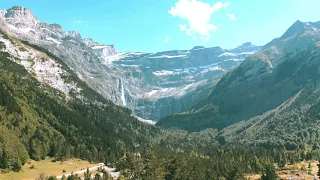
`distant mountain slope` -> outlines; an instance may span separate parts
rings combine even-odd
[[[221,129],[229,125],[248,119],[277,107],[295,95],[311,82],[317,80],[319,73],[319,60],[320,22],[312,23],[305,23],[298,21],[287,30],[283,36],[272,41],[255,54],[249,57],[238,67],[224,76],[219,82],[208,99],[198,104],[188,112],[168,116],[157,123],[160,127],[177,127],[191,131],[196,131],[211,127]]]
[[[215,85],[225,73],[239,65],[245,58],[259,50],[260,46],[255,46],[250,43],[246,43],[236,48],[227,50],[217,47],[208,48],[202,47],[196,47],[190,50],[180,50],[160,52],[153,54],[144,54],[127,57],[113,62],[114,65],[118,65],[123,67],[126,78],[139,78],[142,84],[139,85],[135,91],[139,89],[144,93],[135,94],[132,90],[130,96],[126,96],[127,102],[127,107],[132,106],[133,111],[139,116],[152,119],[157,120],[175,112],[182,112],[192,107],[198,102],[207,98]]]
[[[0,120],[1,124],[0,143],[0,168],[18,170],[26,161],[28,157],[39,160],[49,156],[62,159],[72,156],[86,159],[104,161],[106,157],[111,161],[120,156],[124,151],[136,149],[143,144],[148,143],[148,136],[158,132],[153,127],[140,122],[131,116],[130,110],[113,104],[91,89],[82,81],[58,58],[36,46],[31,46],[16,39],[7,33],[1,32],[0,37]]]
[[[286,147],[287,150],[293,150],[300,147],[304,147],[306,145],[310,145],[314,149],[320,149],[319,138],[320,140],[320,118],[319,114],[320,108],[320,104],[319,100],[320,96],[320,92],[315,81],[313,81],[308,85],[306,86],[294,96],[275,109],[269,111],[261,115],[252,118],[246,121],[239,122],[224,129],[220,132],[220,139],[224,139],[226,143],[246,144],[254,144],[258,146],[271,147]]]
[[[197,46],[190,50],[175,50],[155,53],[135,52],[119,52],[114,45],[98,43],[89,38],[84,38],[78,33],[74,31],[64,31],[60,25],[56,24],[49,24],[42,22],[34,16],[30,9],[18,6],[15,6],[7,10],[0,10],[1,27],[4,27],[18,38],[24,40],[42,47],[63,60],[76,74],[76,75],[103,96],[116,104],[127,107],[132,110],[134,114],[142,118],[156,121],[171,113],[182,112],[192,107],[197,103],[207,98],[216,82],[224,73],[237,66],[247,57],[260,49],[261,47],[246,43],[234,49],[227,50],[219,47],[208,48]]]

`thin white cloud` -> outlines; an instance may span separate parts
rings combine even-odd
[[[232,14],[228,13],[227,16],[228,16],[230,20],[236,20],[236,18],[234,14]]]
[[[80,20],[75,20],[74,23],[76,24],[80,24],[84,21]]]
[[[169,42],[171,37],[169,36],[165,38],[164,42],[167,43]]]
[[[219,2],[212,5],[196,0],[180,0],[169,10],[169,14],[170,14],[175,17],[179,17],[188,21],[188,24],[180,24],[179,26],[181,31],[185,31],[188,36],[191,36],[200,35],[201,39],[205,40],[209,40],[211,35],[210,33],[218,28],[214,25],[215,24],[210,23],[211,18],[213,13],[218,10],[222,8],[227,8],[225,7],[229,6],[230,2],[225,3]]]
[[[74,23],[79,25],[80,24],[86,24],[84,25],[88,26],[88,21],[79,20],[75,20]]]
[[[179,26],[181,31],[185,31],[187,29],[186,25],[183,25],[179,24]]]

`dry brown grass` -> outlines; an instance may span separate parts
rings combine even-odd
[[[68,173],[79,171],[82,169],[86,169],[88,167],[92,167],[97,165],[95,164],[91,164],[87,161],[82,160],[78,159],[72,159],[62,162],[59,161],[55,162],[51,162],[51,159],[46,159],[48,160],[38,161],[40,162],[31,160],[23,166],[22,171],[20,172],[11,172],[3,174],[0,174],[0,179],[3,180],[33,180],[37,178],[43,173],[48,176],[52,175],[56,176],[64,174],[63,170],[67,171],[66,172],[65,174],[70,174]],[[34,169],[31,169],[32,164],[34,167]],[[93,175],[97,172],[92,172]]]
[[[317,168],[318,161],[304,161],[306,162],[302,162],[291,165],[287,165],[286,168],[288,170],[281,170],[277,171],[278,174],[280,178],[281,179],[285,180],[290,177],[297,179],[312,180],[314,176],[315,175],[316,175],[318,171],[318,166]],[[259,180],[261,176],[260,174],[249,174],[245,177],[250,180]],[[311,168],[309,171],[308,165],[309,167],[309,163],[311,163]],[[310,176],[309,172],[310,170],[311,174]],[[301,167],[306,167],[304,168]]]

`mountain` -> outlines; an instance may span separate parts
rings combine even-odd
[[[266,154],[254,149],[246,150],[231,148],[211,150],[217,145],[215,138],[218,134],[217,130],[210,129],[197,133],[188,133],[184,131],[166,130],[140,122],[134,117],[129,109],[119,106],[107,100],[92,89],[73,72],[62,60],[42,47],[30,44],[26,41],[21,41],[5,30],[6,26],[1,26],[0,37],[0,142],[0,169],[8,174],[2,174],[3,179],[13,179],[9,170],[20,171],[16,173],[21,177],[30,170],[34,171],[29,159],[40,161],[52,157],[52,163],[56,165],[69,158],[74,157],[83,159],[93,163],[104,162],[120,171],[120,178],[129,179],[189,179],[215,179],[226,176],[231,172],[223,170],[234,166],[234,161],[242,162],[240,167],[253,166],[258,160],[270,158]],[[23,164],[26,171],[20,172]],[[239,160],[248,156],[247,161]],[[52,179],[52,177],[44,178],[40,179]],[[205,155],[201,154],[211,151]],[[252,156],[255,152],[257,156]]]
[[[183,113],[171,115],[159,121],[157,124],[163,127],[177,127],[191,131],[196,131],[208,128],[214,128],[221,129],[238,122],[252,118],[257,116],[252,122],[258,121],[262,118],[258,116],[270,110],[281,107],[280,105],[294,97],[305,88],[312,85],[317,89],[318,85],[319,71],[319,60],[320,22],[308,23],[297,21],[279,38],[275,39],[263,47],[260,51],[249,57],[239,66],[224,76],[215,87],[209,97],[189,110]],[[310,104],[314,103],[310,101]]]
[[[319,150],[320,148],[319,140],[320,128],[319,124],[320,120],[319,112],[320,108],[319,97],[320,99],[320,92],[316,81],[314,79],[295,95],[276,108],[244,121],[234,124],[223,129],[220,133],[219,139],[224,139],[225,143],[231,143],[261,146],[264,147],[284,147],[288,150],[292,150],[304,147],[308,147],[314,150]]]
[[[150,135],[157,132],[154,126],[147,125],[137,120],[128,109],[114,104],[90,88],[59,58],[42,48],[17,39],[1,27],[0,36],[0,120],[1,124],[0,145],[0,169],[20,170],[22,165],[30,158],[37,160],[44,159],[48,156],[61,160],[71,157],[76,157],[86,159],[90,161],[103,161],[108,157],[111,162],[123,155],[125,151],[136,149],[141,145],[148,144]]]
[[[248,43],[231,50],[224,50],[219,47],[209,48],[194,48],[190,50],[185,50],[161,52],[153,54],[141,54],[123,58],[113,63],[115,65],[122,66],[125,73],[125,79],[140,78],[141,84],[137,92],[145,92],[141,94],[133,94],[127,98],[128,107],[132,106],[136,115],[149,119],[157,120],[169,114],[186,110],[190,108],[200,101],[206,98],[210,93],[212,89],[225,72],[239,65],[243,59],[260,49],[260,48]],[[134,71],[139,71],[139,73],[133,73]]]
[[[320,93],[319,88],[320,70],[320,22],[312,23],[303,23],[298,21],[281,37],[273,40],[262,48],[246,43],[232,50],[225,50],[218,47],[208,48],[197,46],[190,50],[153,53],[131,52],[118,52],[112,44],[108,45],[98,43],[75,32],[65,32],[58,24],[46,24],[37,20],[28,9],[21,7],[15,7],[0,12],[0,165],[3,177],[11,179],[9,170],[20,171],[23,164],[26,171],[16,173],[20,177],[36,168],[28,159],[39,161],[51,156],[54,165],[71,157],[80,158],[94,163],[104,162],[120,171],[119,179],[246,179],[248,174],[256,176],[260,175],[276,179],[276,168],[284,175],[296,174],[301,177],[308,171],[303,168],[299,171],[291,169],[309,162],[311,168],[317,164],[309,160],[319,159],[320,149],[319,139],[320,135]],[[165,129],[143,123],[150,121],[133,117],[138,114],[145,117],[160,117],[169,112],[165,108],[174,108],[170,112],[179,111],[192,105],[201,99],[205,99],[186,112],[171,115],[159,121],[158,126],[175,127],[197,132],[189,132],[179,129]],[[41,174],[40,179],[56,179],[51,177]],[[72,175],[67,179],[79,179]],[[174,102],[185,103],[184,107]]]
[[[43,23],[36,18],[28,8],[16,6],[6,10],[0,10],[0,18],[4,28],[18,38],[28,42],[42,47],[61,59],[76,73],[79,78],[86,82],[88,86],[100,93],[105,98],[110,100],[116,104],[130,108],[135,115],[144,119],[156,121],[170,114],[184,111],[191,108],[199,102],[207,98],[215,85],[222,76],[231,69],[239,65],[245,58],[259,50],[261,47],[246,43],[234,49],[227,50],[219,47],[208,48],[197,46],[190,50],[178,50],[156,53],[134,52],[119,52],[114,45],[98,43],[89,38],[84,38],[78,33],[74,31],[65,32],[60,25]]]

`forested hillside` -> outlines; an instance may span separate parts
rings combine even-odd
[[[111,163],[125,152],[132,150],[148,143],[148,137],[157,132],[157,128],[141,123],[131,116],[131,112],[127,109],[113,104],[103,98],[84,83],[56,58],[55,60],[61,64],[70,74],[65,77],[68,81],[76,82],[78,86],[82,89],[80,93],[70,93],[71,97],[67,98],[65,94],[51,87],[45,83],[41,83],[22,66],[14,62],[20,61],[5,51],[6,45],[0,41],[0,118],[1,122],[0,155],[0,168],[6,168],[15,170],[19,170],[29,157],[36,160],[44,159],[47,155],[59,159],[63,159],[71,156],[78,157],[94,161],[105,161],[107,158]],[[20,44],[20,49],[26,48],[33,49],[2,32],[2,37],[6,38],[16,45]]]

